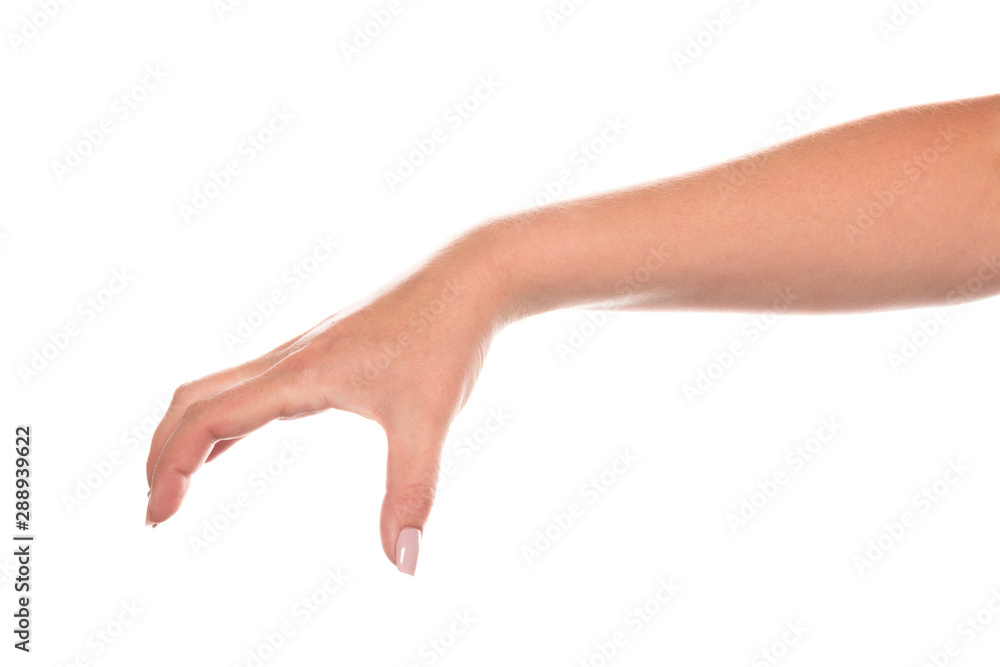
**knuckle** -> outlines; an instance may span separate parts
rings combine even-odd
[[[436,489],[434,484],[409,484],[395,495],[395,503],[409,516],[418,517],[423,520],[427,518],[435,500]]]
[[[272,372],[293,373],[297,373],[305,371],[313,365],[311,356],[306,349],[302,349],[287,354],[273,364],[270,370]]]
[[[327,378],[321,364],[317,363],[312,354],[306,354],[304,349],[287,356],[270,368],[268,373],[278,380],[296,386],[310,388],[322,387],[326,384]]]
[[[187,403],[192,395],[194,395],[195,385],[192,381],[187,383],[184,383],[177,387],[173,394],[171,404],[174,407],[179,407]]]
[[[206,413],[207,405],[207,401],[203,399],[199,399],[194,401],[187,405],[182,417],[184,420],[195,421],[201,418]]]

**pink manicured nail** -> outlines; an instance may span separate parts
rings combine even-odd
[[[412,527],[406,527],[401,530],[398,536],[396,546],[396,561],[397,569],[405,574],[414,575],[416,567],[419,550],[421,533],[419,529]]]

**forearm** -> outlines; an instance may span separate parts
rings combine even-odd
[[[474,256],[477,275],[489,275],[490,294],[508,321],[552,309],[576,306],[633,309],[766,310],[783,294],[790,311],[809,312],[863,310],[923,306],[984,297],[1000,292],[1000,276],[993,257],[1000,253],[1000,95],[889,112],[821,131],[759,153],[690,174],[522,213],[485,224],[451,246],[448,257]]]

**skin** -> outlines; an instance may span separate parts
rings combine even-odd
[[[258,358],[180,386],[152,439],[146,474],[150,487],[146,525],[164,522],[178,511],[194,472],[248,434],[275,419],[294,419],[330,409],[347,410],[376,421],[385,430],[388,445],[386,493],[381,512],[381,538],[385,555],[394,563],[397,534],[404,527],[424,528],[433,504],[442,447],[451,423],[470,395],[494,336],[502,328],[527,316],[567,307],[636,310],[766,311],[784,294],[784,310],[798,313],[864,311],[959,303],[1000,293],[1000,273],[990,268],[1000,250],[1000,95],[895,110],[840,125],[704,170],[487,221],[458,238],[396,282],[327,318],[310,330]]]

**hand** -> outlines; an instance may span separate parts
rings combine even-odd
[[[309,331],[254,360],[180,386],[152,439],[146,470],[150,493],[145,524],[154,526],[177,513],[193,474],[206,462],[212,460],[248,434],[275,419],[295,419],[332,408],[349,411],[376,421],[386,432],[388,447],[386,493],[381,512],[381,540],[386,555],[401,571],[414,574],[420,536],[434,501],[442,446],[453,419],[464,405],[473,387],[498,323],[478,282],[477,272],[460,272],[457,256],[449,254],[432,262],[386,291],[331,316]]]

